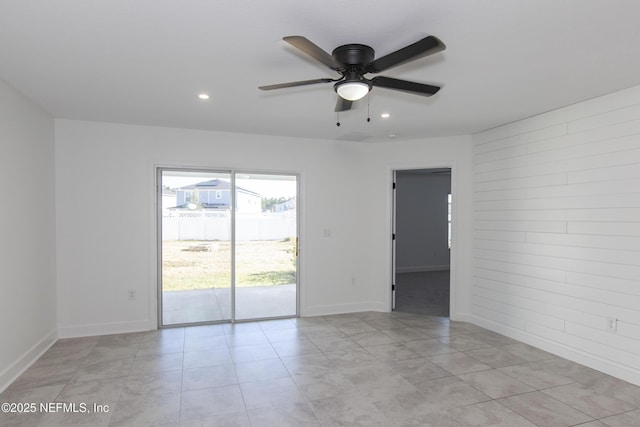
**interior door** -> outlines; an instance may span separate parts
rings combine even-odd
[[[450,244],[451,216],[451,168],[436,168],[397,170],[394,174],[395,182],[393,210],[392,215],[394,219],[393,269],[394,287],[394,310],[435,316],[448,317],[451,304]]]
[[[395,310],[396,306],[396,238],[396,172],[394,169],[393,173],[392,184],[392,255],[391,278],[391,286],[392,296],[391,300],[392,304],[391,310]]]

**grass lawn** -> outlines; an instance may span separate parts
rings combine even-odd
[[[162,285],[164,291],[216,288],[229,288],[231,279],[231,244],[227,241],[162,241]],[[295,283],[296,279],[294,255],[295,241],[287,239],[278,241],[256,241],[236,242],[236,286],[266,286]]]

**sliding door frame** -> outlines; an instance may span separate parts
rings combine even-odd
[[[269,171],[249,169],[218,168],[202,166],[192,167],[186,166],[154,165],[155,185],[155,213],[156,225],[155,230],[156,260],[157,325],[158,329],[213,324],[237,323],[292,318],[300,316],[300,269],[301,213],[301,172]],[[162,176],[164,171],[215,173],[229,174],[231,183],[230,216],[231,222],[230,239],[231,253],[230,314],[230,319],[163,325],[162,271]],[[244,319],[236,319],[236,215],[236,177],[240,174],[277,175],[295,176],[296,180],[296,234],[295,275],[296,285],[295,314],[291,315]]]

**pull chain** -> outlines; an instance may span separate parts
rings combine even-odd
[[[339,126],[341,125],[339,117],[340,116],[340,112],[337,112],[337,119],[336,126],[340,127]]]
[[[370,96],[371,95],[367,96],[367,122],[369,123],[371,121],[370,116]]]

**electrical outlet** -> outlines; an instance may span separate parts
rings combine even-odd
[[[610,332],[616,332],[617,330],[617,325],[618,319],[614,317],[607,317],[606,322],[606,330]]]
[[[134,290],[129,290],[128,293],[128,299],[131,300],[135,300],[136,298],[136,291]]]

